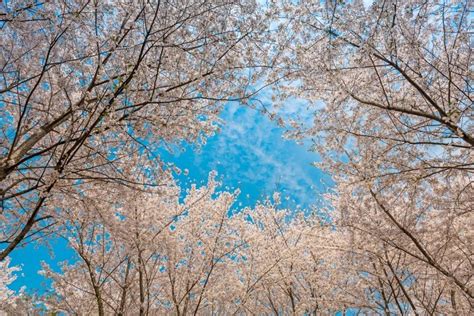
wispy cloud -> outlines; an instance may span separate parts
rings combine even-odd
[[[254,109],[248,108],[235,104],[229,104],[221,115],[225,123],[218,134],[208,140],[207,144],[198,151],[189,148],[183,153],[177,154],[173,157],[165,157],[174,161],[178,167],[189,169],[189,176],[198,182],[207,178],[207,173],[211,170],[217,170],[221,177],[224,185],[231,188],[239,188],[242,192],[239,202],[246,205],[251,204],[277,190],[282,192],[288,204],[306,207],[316,202],[318,193],[325,190],[325,184],[330,178],[310,164],[319,159],[317,154],[308,151],[308,147],[297,145],[294,141],[283,138],[284,129]],[[300,103],[297,106],[306,106]],[[296,105],[293,111],[297,112]]]

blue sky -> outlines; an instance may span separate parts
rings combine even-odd
[[[317,154],[308,151],[308,147],[283,138],[284,129],[255,110],[238,104],[228,104],[221,116],[224,123],[219,133],[212,137],[198,150],[189,144],[180,150],[169,152],[165,151],[160,154],[164,162],[171,162],[181,169],[189,169],[187,178],[182,174],[178,177],[183,187],[189,186],[190,182],[204,184],[207,180],[210,171],[216,170],[224,191],[239,188],[241,192],[235,207],[254,206],[256,201],[272,195],[274,191],[281,191],[284,206],[306,208],[317,203],[321,192],[325,191],[331,183],[329,177],[310,164],[318,160]],[[15,250],[12,255],[12,264],[23,264],[22,271],[12,285],[12,289],[18,289],[22,286],[26,286],[30,292],[42,292],[51,284],[37,273],[41,261],[46,261],[53,267],[60,262],[74,257],[64,240],[54,240],[50,251],[44,246],[36,246],[30,245],[24,248]],[[285,109],[286,113],[280,113],[285,117],[291,117],[305,112],[301,104],[296,101]]]

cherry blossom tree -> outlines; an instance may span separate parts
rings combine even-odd
[[[10,267],[10,260],[9,258],[6,260],[1,262],[0,271],[0,311],[4,310],[9,306],[8,302],[14,301],[15,296],[15,292],[8,287],[16,278],[14,274],[16,271],[21,270],[17,267]]]
[[[472,51],[469,33],[469,1],[374,1],[369,5],[363,1],[328,1],[323,4],[283,2],[279,5],[293,26],[287,31],[298,34],[286,59],[287,67],[294,69],[294,83],[286,90],[315,103],[314,127],[306,128],[297,122],[291,122],[295,129],[291,136],[313,138],[314,148],[322,157],[319,166],[331,173],[336,183],[333,194],[328,197],[328,208],[336,229],[347,235],[353,244],[346,255],[355,263],[350,268],[358,272],[361,288],[359,310],[376,303],[379,313],[419,314],[424,313],[470,314],[473,308],[473,206],[473,155],[474,137],[472,85]]]
[[[343,303],[345,282],[348,275],[340,274],[337,268],[339,258],[345,249],[344,242],[333,229],[330,225],[325,225],[315,216],[305,216],[301,213],[296,214],[293,210],[279,208],[277,198],[272,204],[268,201],[257,205],[254,209],[247,209],[244,214],[250,218],[245,224],[243,233],[248,246],[242,249],[238,267],[235,271],[239,276],[240,293],[236,293],[237,298],[235,309],[228,308],[233,314],[292,314],[297,315],[304,314],[311,315],[336,313],[346,308]]]
[[[236,195],[228,193],[216,193],[216,181],[211,177],[207,186],[201,188],[191,187],[183,202],[179,202],[180,190],[170,181],[167,186],[154,193],[143,192],[138,200],[134,190],[129,190],[129,196],[123,196],[123,189],[115,194],[111,191],[109,200],[100,205],[90,204],[88,198],[79,204],[71,205],[63,222],[66,237],[79,257],[75,264],[64,264],[62,273],[54,273],[47,266],[43,272],[54,280],[52,297],[46,302],[52,310],[81,314],[147,314],[174,313],[179,315],[223,308],[216,301],[217,285],[228,280],[223,271],[230,271],[229,259],[236,250],[243,245],[237,238],[228,212]]]
[[[26,241],[32,241],[48,234],[55,221],[48,209],[57,207],[48,202],[50,196],[59,192],[67,199],[67,191],[77,191],[88,182],[120,183],[126,186],[142,185],[123,177],[123,170],[132,165],[142,164],[143,172],[159,168],[156,149],[161,143],[179,140],[198,141],[216,130],[215,122],[222,102],[232,100],[246,100],[258,90],[257,80],[271,64],[265,33],[268,19],[254,1],[159,1],[39,1],[22,0],[2,2],[0,6],[0,27],[3,33],[0,47],[0,109],[1,113],[0,176],[1,219],[0,240],[2,261],[16,247]]]

